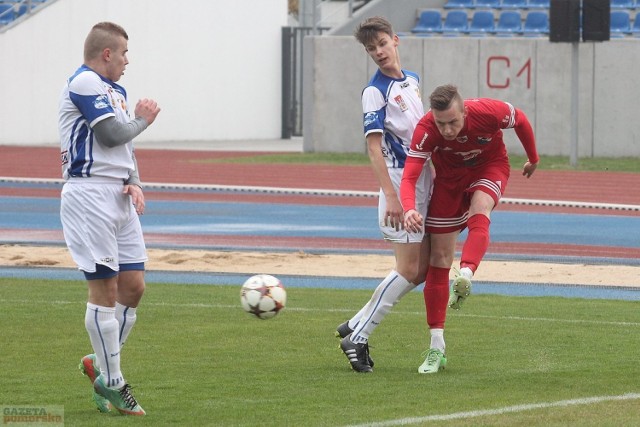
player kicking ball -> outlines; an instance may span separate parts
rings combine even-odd
[[[510,165],[503,137],[502,129],[514,129],[529,159],[524,165],[522,174],[528,178],[533,174],[539,161],[533,130],[524,112],[503,101],[492,99],[463,99],[454,85],[444,85],[436,88],[430,96],[430,110],[420,121],[415,129],[401,184],[401,197],[404,210],[404,225],[409,230],[421,230],[424,225],[431,236],[431,253],[425,287],[438,290],[428,309],[429,316],[435,316],[432,321],[444,327],[447,307],[458,310],[471,292],[471,280],[487,250],[489,243],[490,215],[504,193],[510,174]],[[416,209],[416,185],[425,163],[432,159],[436,173],[429,211],[426,217]],[[454,279],[449,297],[449,274],[453,261],[456,241],[463,228],[468,228],[468,235],[462,249],[459,271]],[[441,350],[430,348],[419,371],[432,370],[446,360]]]

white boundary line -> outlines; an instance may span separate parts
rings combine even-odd
[[[563,407],[582,405],[589,405],[602,402],[613,401],[636,400],[640,399],[640,393],[626,393],[626,394],[615,396],[600,396],[548,402],[517,405],[488,410],[480,410],[438,415],[419,417],[414,417],[355,425],[351,425],[348,427],[381,427],[417,424],[432,421],[441,421],[474,418],[476,417],[501,415],[509,413],[515,413],[539,409]]]
[[[177,184],[161,183],[145,183],[144,188],[154,190],[174,190],[251,193],[284,194],[321,196],[360,197],[377,197],[379,193],[372,191],[359,191],[316,189],[308,189],[252,186],[218,185]],[[561,207],[593,209],[603,209],[619,211],[631,211],[640,212],[640,205],[583,202],[575,201],[531,199],[502,198],[500,203],[519,205]],[[22,178],[14,177],[0,177],[0,183],[18,183],[53,184],[62,185],[65,181],[58,179]]]

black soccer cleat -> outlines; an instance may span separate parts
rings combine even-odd
[[[368,343],[361,343],[357,344],[352,342],[350,339],[350,334],[341,340],[340,347],[350,363],[353,370],[357,372],[366,373],[373,372],[372,366],[369,362],[369,352]]]
[[[353,332],[353,329],[350,328],[348,324],[348,320],[338,326],[336,329],[335,336],[341,338],[345,338],[345,337]]]
[[[344,338],[352,333],[354,331],[348,325],[348,320],[337,327],[335,332],[335,336],[340,338]],[[368,345],[367,348],[367,352],[368,362],[371,368],[375,367],[374,366],[374,362],[372,358],[370,356],[368,350]]]

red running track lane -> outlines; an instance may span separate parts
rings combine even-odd
[[[138,148],[136,152],[143,182],[218,185],[258,186],[273,187],[363,191],[378,191],[376,180],[369,165],[357,166],[225,163],[224,158],[250,157],[273,153],[244,152],[162,150]],[[506,192],[505,197],[516,198],[640,205],[640,173],[565,171],[538,170],[530,179],[524,178],[519,170],[513,170]],[[0,146],[0,176],[31,178],[61,179],[59,149],[52,147],[30,147]]]
[[[225,163],[223,159],[254,156],[271,153],[160,150],[139,148],[136,152],[143,181],[172,184],[228,185],[359,191],[377,191],[376,181],[370,166],[357,166]],[[523,178],[518,170],[513,170],[505,196],[511,198],[622,204],[640,204],[640,174],[628,173],[537,170],[531,179]],[[145,233],[147,242],[153,245],[173,245],[187,247],[209,247],[247,249],[263,248],[300,249],[328,249],[353,251],[389,250],[389,246],[382,240],[357,239],[323,239],[267,237],[170,235]],[[362,197],[337,197],[263,194],[161,191],[145,191],[148,200],[231,201],[376,206],[377,199]],[[0,176],[27,178],[60,179],[59,150],[53,147],[26,147],[0,146]],[[613,248],[597,246],[555,245],[524,243],[492,243],[489,249],[490,253],[627,258],[640,259],[640,250],[633,248]],[[0,230],[4,241],[35,241],[59,244],[63,242],[61,232],[34,230]],[[497,209],[525,211],[633,215],[638,213],[612,210],[502,204]],[[59,196],[59,190],[53,189],[0,187],[0,195],[17,196],[54,197]]]

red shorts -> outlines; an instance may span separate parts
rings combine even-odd
[[[430,233],[439,234],[462,230],[466,227],[471,198],[475,191],[482,191],[491,196],[497,205],[505,190],[510,173],[509,164],[493,163],[473,168],[460,168],[453,170],[440,171],[436,167],[436,175],[426,223],[426,230]]]

